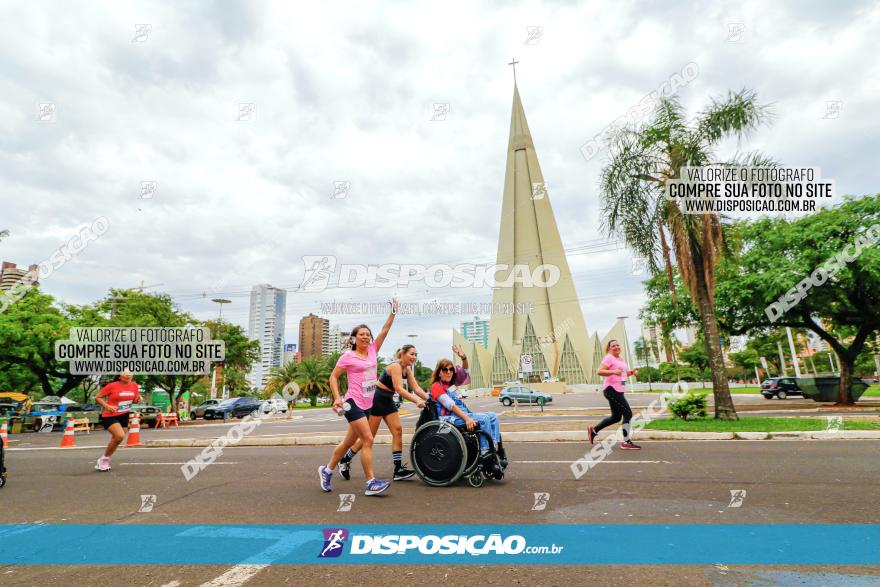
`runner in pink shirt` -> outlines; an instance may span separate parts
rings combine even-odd
[[[622,348],[617,340],[610,340],[606,347],[606,353],[596,373],[604,378],[603,387],[603,394],[610,404],[612,414],[604,419],[596,426],[591,425],[588,429],[589,442],[592,444],[598,432],[610,425],[623,421],[622,427],[624,440],[620,445],[622,449],[637,450],[642,448],[633,442],[630,436],[630,423],[633,413],[625,397],[625,377],[637,375],[637,370],[628,370],[628,366],[620,356]]]
[[[345,352],[339,359],[329,378],[329,386],[334,397],[333,409],[344,414],[349,424],[347,434],[341,443],[336,447],[328,464],[320,466],[318,470],[321,487],[326,492],[332,491],[332,471],[357,440],[361,441],[361,460],[366,478],[366,495],[376,495],[388,489],[389,482],[376,479],[374,475],[372,457],[373,436],[367,418],[370,412],[377,385],[377,356],[394,320],[397,310],[397,300],[391,300],[391,312],[378,336],[374,340],[370,328],[363,324],[354,328],[351,333],[351,349]],[[340,397],[338,379],[344,372],[347,376],[348,388],[344,398]]]

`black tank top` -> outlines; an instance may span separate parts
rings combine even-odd
[[[393,394],[394,392],[393,380],[391,375],[386,367],[378,381],[387,389],[378,388]],[[408,368],[404,368],[402,376],[405,381],[407,378],[407,372]]]

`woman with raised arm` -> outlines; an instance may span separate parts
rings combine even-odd
[[[334,398],[333,408],[339,413],[343,412],[348,423],[348,431],[342,442],[334,449],[330,462],[318,468],[321,488],[327,492],[332,491],[332,471],[342,459],[346,452],[357,441],[361,441],[362,464],[367,481],[365,495],[376,495],[386,490],[391,483],[374,478],[372,457],[373,435],[370,429],[368,418],[377,387],[377,356],[394,320],[397,310],[397,301],[393,299],[391,303],[391,312],[378,336],[374,339],[370,328],[364,324],[355,327],[351,333],[351,349],[345,352],[339,359],[329,378],[329,385]],[[344,371],[347,375],[348,389],[344,398],[340,397],[338,378]]]

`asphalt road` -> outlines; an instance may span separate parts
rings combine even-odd
[[[334,494],[321,492],[314,471],[329,457],[328,447],[228,447],[216,462],[187,483],[179,467],[198,452],[198,448],[124,449],[115,456],[111,473],[100,474],[92,469],[101,449],[59,450],[21,450],[8,452],[9,482],[0,495],[0,523],[210,523],[241,524],[472,523],[554,524],[705,523],[880,523],[873,492],[880,483],[880,441],[740,442],[645,442],[643,451],[614,451],[608,459],[576,481],[568,465],[587,450],[581,443],[511,443],[508,448],[512,463],[505,480],[476,489],[466,485],[433,489],[416,480],[395,483],[383,497],[363,497],[363,473],[357,466],[349,483],[335,476]],[[735,585],[742,584],[877,584],[880,569],[867,567],[727,567],[723,560],[712,566],[476,567],[283,567],[247,568],[211,566],[54,567],[0,567],[0,583],[7,585],[117,584],[166,586],[197,585],[360,584],[389,581],[538,585],[605,584]],[[390,449],[378,447],[377,472],[381,477],[391,474]],[[341,492],[356,495],[351,512],[337,512]],[[550,494],[546,510],[533,512],[535,492]],[[150,513],[139,513],[143,495],[156,495],[156,504]],[[741,507],[731,507],[731,490],[746,490]]]
[[[552,407],[547,405],[547,412],[543,414],[537,406],[525,406],[517,412],[500,404],[497,397],[473,397],[466,401],[473,411],[493,411],[498,413],[503,427],[510,424],[536,424],[550,422],[579,422],[585,429],[587,421],[596,422],[609,412],[606,400],[596,391],[555,395]],[[296,433],[344,433],[347,425],[344,419],[328,408],[297,410],[287,415],[264,420],[249,436],[269,436]],[[199,420],[197,424],[187,424],[166,429],[141,429],[142,440],[166,438],[215,438],[222,435],[240,420],[232,420],[228,423]],[[742,407],[742,414],[753,413],[744,411],[759,408],[762,416],[789,416],[794,415],[817,416],[815,411],[789,409],[804,404],[795,400],[766,400],[759,395],[734,395],[735,405]],[[57,447],[62,436],[57,431],[53,433],[11,435],[9,439],[13,448]],[[76,445],[81,446],[94,446],[106,443],[106,435],[102,430],[76,434]],[[633,408],[645,407],[659,398],[658,394],[635,393],[626,395]],[[405,430],[413,428],[418,418],[418,410],[411,404],[405,403],[401,417]],[[848,418],[863,413],[857,410],[848,410]],[[877,412],[866,411],[865,414],[876,416]]]

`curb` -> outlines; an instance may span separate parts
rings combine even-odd
[[[880,440],[880,431],[860,430],[822,431],[752,432],[684,432],[653,430],[642,430],[634,433],[635,440],[669,441],[693,440],[698,441],[715,440]],[[336,445],[344,439],[343,435],[306,436],[246,437],[235,443],[230,442],[225,446],[309,446]],[[530,431],[508,432],[503,435],[506,442],[587,442],[586,431],[561,431]],[[208,447],[217,439],[206,438],[204,439],[172,439],[148,440],[143,444],[146,448],[177,447]],[[391,443],[391,436],[383,433],[374,439],[374,444],[385,445]],[[404,443],[410,443],[413,435],[404,433],[403,438]],[[608,434],[600,434],[598,438],[605,438]]]

